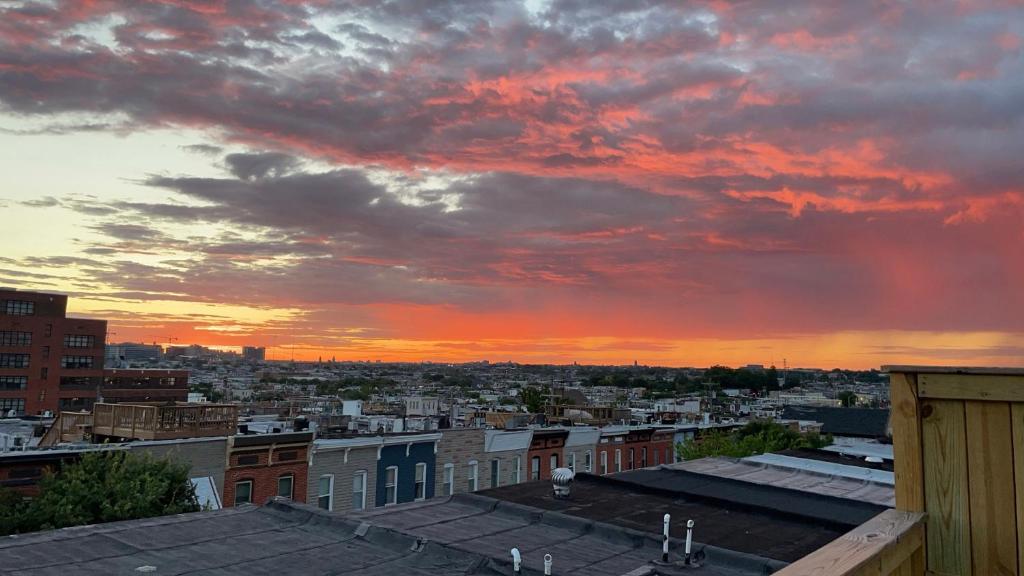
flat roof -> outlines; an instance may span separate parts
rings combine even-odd
[[[630,574],[681,576],[694,573],[694,569],[654,564],[661,557],[661,539],[627,529],[473,495],[460,495],[346,515],[334,514],[306,505],[276,500],[260,508],[249,505],[219,510],[71,528],[0,538],[0,572],[44,576],[74,574],[131,574],[142,573],[207,575],[234,574],[274,574],[390,576],[503,575],[511,574],[511,547],[520,548],[526,576],[542,574],[544,553],[553,556],[554,573],[572,576],[624,576]],[[698,573],[705,576],[759,576],[782,567],[781,563],[713,547],[705,547],[706,558]],[[673,559],[679,558],[680,539],[670,541]]]
[[[653,534],[660,534],[663,515],[669,513],[677,524],[692,518],[696,523],[694,539],[703,544],[789,563],[812,552],[886,509],[880,505],[666,468],[653,468],[620,473],[602,477],[584,473],[576,474],[570,499],[554,499],[550,483],[541,481],[512,485],[480,491],[481,495]]]
[[[710,457],[667,465],[671,468],[759,484],[766,484],[796,490],[872,503],[886,507],[895,507],[895,493],[894,486],[877,482],[828,475],[817,472],[768,465],[744,460],[722,457]]]
[[[837,463],[789,455],[769,453],[743,458],[747,461],[780,467],[815,472],[826,475],[843,477],[866,481],[871,481],[891,485],[895,484],[894,472],[861,467],[853,465]]]

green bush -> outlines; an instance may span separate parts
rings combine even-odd
[[[689,460],[713,456],[722,456],[740,458],[748,456],[797,448],[822,448],[831,444],[833,439],[830,435],[822,436],[816,433],[802,434],[782,425],[767,421],[754,421],[738,430],[730,432],[713,431],[703,437],[689,440],[676,446],[677,452],[682,459]]]
[[[86,452],[79,461],[66,466],[57,474],[47,474],[40,483],[40,496],[26,501],[13,492],[0,492],[0,534],[7,534],[115,521],[145,518],[201,510],[194,489],[189,479],[189,465],[155,458],[148,454],[137,454],[119,450]]]

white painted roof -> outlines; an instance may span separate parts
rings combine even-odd
[[[566,447],[589,445],[593,445],[599,442],[601,435],[601,430],[593,427],[574,427],[569,429],[569,435],[565,443]]]
[[[891,461],[894,459],[893,446],[889,444],[882,444],[874,443],[860,442],[847,445],[836,444],[823,448],[826,450],[848,455],[867,457],[876,457]]]
[[[866,481],[872,481],[891,485],[895,484],[894,472],[809,459],[770,453],[745,458],[745,461],[799,470],[804,470],[832,476],[843,477]]]
[[[519,450],[525,450],[529,448],[532,440],[532,430],[511,431],[497,430],[487,430],[485,433],[485,452],[497,452]]]

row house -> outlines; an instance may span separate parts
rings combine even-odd
[[[601,475],[670,463],[675,459],[673,442],[675,433],[674,429],[663,429],[651,427],[609,427],[601,430],[601,436],[597,448],[598,464],[597,473]]]
[[[309,504],[331,511],[350,511],[416,501],[434,497],[436,490],[436,471],[437,453],[441,439],[440,433],[385,436],[371,436],[337,439],[315,440],[309,462],[308,483],[304,500]]]
[[[569,434],[565,442],[564,453],[564,466],[572,470],[576,473],[594,473],[595,446],[599,443],[601,433],[599,428],[591,427],[574,427],[569,429]]]
[[[524,469],[533,434],[533,430],[485,430],[485,437],[484,452],[487,463],[488,483],[484,485],[490,488],[520,483],[526,481]]]
[[[563,461],[565,442],[569,435],[569,429],[563,428],[550,428],[546,429],[534,429],[531,444],[528,452],[529,464],[529,477],[530,481],[539,480],[549,480],[553,470],[563,466]]]
[[[314,435],[310,432],[286,432],[265,434],[239,435],[228,437],[227,446],[227,465],[224,473],[223,490],[224,507],[250,503],[261,505],[273,497],[282,497],[302,502],[306,500],[308,473],[307,457]]]

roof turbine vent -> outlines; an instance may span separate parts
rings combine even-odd
[[[554,493],[554,497],[560,499],[565,499],[569,497],[571,490],[571,486],[574,479],[574,472],[568,468],[556,468],[552,473],[552,480]]]

